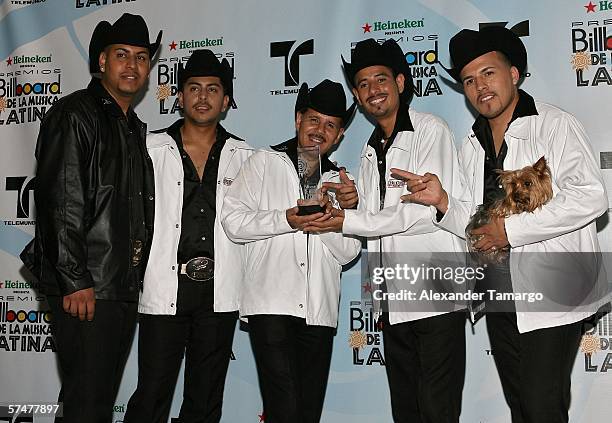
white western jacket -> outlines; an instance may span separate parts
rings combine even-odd
[[[362,236],[367,238],[370,273],[382,262],[383,268],[407,263],[417,267],[423,264],[435,266],[437,258],[455,258],[457,264],[463,264],[463,241],[452,233],[442,230],[432,223],[429,207],[413,203],[402,203],[400,197],[408,192],[403,182],[391,177],[390,169],[395,167],[419,174],[430,172],[437,174],[443,185],[460,188],[460,174],[457,155],[451,131],[443,120],[433,115],[401,107],[397,119],[411,125],[415,131],[400,129],[386,155],[386,173],[380,176],[385,178],[386,192],[382,209],[380,203],[379,172],[377,166],[377,156],[373,147],[366,143],[362,151],[358,185],[359,201],[357,210],[346,210],[342,233]],[[390,301],[389,306],[389,323],[393,324],[425,318],[464,308],[458,307],[443,312],[437,311],[435,302],[418,301],[411,305],[403,301]],[[430,281],[423,281],[411,287],[404,282],[395,283],[387,279],[387,292],[396,292],[406,288],[413,288],[417,290],[433,288]],[[380,303],[374,299],[374,307],[378,315],[380,311]],[[457,291],[462,291],[465,286],[456,286]],[[435,252],[432,263],[427,261]],[[406,117],[400,117],[400,113],[407,113]]]
[[[570,268],[562,270],[545,266],[535,266],[528,261],[536,259],[538,255],[528,253],[573,252],[600,252],[595,220],[607,210],[608,202],[604,184],[587,136],[583,127],[575,117],[553,106],[544,103],[536,102],[537,115],[518,118],[511,123],[504,137],[508,148],[504,164],[504,169],[518,169],[534,163],[544,155],[552,173],[553,199],[535,212],[512,215],[504,220],[508,239],[511,246],[510,267],[513,288],[517,292],[525,292],[526,287],[537,293],[539,281],[559,279],[560,273],[576,271]],[[482,201],[484,185],[484,165],[485,153],[474,133],[470,132],[464,140],[459,153],[459,158],[469,191],[468,200],[455,198],[449,194],[449,209],[437,225],[463,237],[469,218]],[[579,321],[593,314],[592,310],[608,301],[606,276],[603,267],[599,273],[581,272],[575,283],[588,283],[602,300],[584,309],[578,308],[574,311],[531,312],[517,304],[517,325],[521,333],[543,328],[554,327]],[[435,223],[435,209],[431,209]]]
[[[239,243],[245,243],[247,248],[245,276],[240,304],[240,315],[246,317],[259,314],[272,314],[287,315],[305,318],[307,324],[333,327],[337,327],[341,268],[358,255],[361,249],[360,240],[337,233],[313,234],[309,235],[291,228],[286,219],[286,210],[295,207],[300,196],[299,180],[294,165],[286,153],[275,151],[258,151],[246,161],[232,186],[225,197],[222,213],[222,223],[230,239]],[[322,174],[322,181],[340,182],[338,171],[327,171]]]
[[[175,141],[166,132],[147,135],[147,149],[153,163],[155,179],[155,204],[154,231],[150,254],[144,277],[143,288],[139,301],[139,312],[149,314],[175,315],[178,285],[177,268],[177,253],[181,231],[181,221],[183,201],[183,185],[184,174],[181,156]],[[238,310],[240,289],[243,277],[244,246],[233,243],[226,235],[221,225],[220,219],[221,209],[225,195],[243,163],[254,151],[246,142],[230,137],[223,147],[219,161],[216,195],[216,216],[214,226],[214,312],[225,312]]]

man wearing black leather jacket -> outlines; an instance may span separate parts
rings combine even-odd
[[[102,77],[93,77],[88,87],[60,99],[47,113],[41,125],[36,148],[37,168],[35,194],[37,222],[35,240],[21,253],[25,264],[39,280],[42,291],[46,294],[53,316],[52,328],[63,385],[57,401],[63,402],[63,418],[56,418],[56,422],[111,422],[114,402],[135,329],[138,297],[153,228],[153,175],[145,144],[146,125],[139,120],[131,105],[135,97],[147,83],[152,58],[160,45],[161,31],[155,43],[150,43],[148,29],[142,16],[125,14],[112,25],[104,20],[95,28],[90,45],[90,71]]]

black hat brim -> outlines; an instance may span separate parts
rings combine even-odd
[[[93,31],[89,46],[89,69],[92,74],[100,73],[99,62],[99,57],[106,47],[113,44],[123,44],[146,48],[148,50],[150,59],[152,60],[160,48],[163,31],[159,31],[155,41],[152,44],[148,39],[148,29],[144,20],[141,16],[125,13],[112,25],[107,21],[101,21]]]
[[[453,68],[444,68],[450,76],[458,82],[462,82],[460,74],[464,67],[479,57],[490,52],[497,51],[503,53],[512,65],[518,69],[519,74],[523,75],[527,65],[527,54],[525,46],[519,36],[509,29],[498,26],[489,26],[477,31],[464,29],[451,38],[449,45],[450,56],[453,64]]]
[[[356,107],[356,103],[354,103],[346,110],[346,97],[341,84],[329,80],[325,80],[316,86],[311,91],[306,83],[302,84],[299,90],[295,106],[295,113],[302,112],[309,108],[327,116],[333,116],[341,119],[343,128],[347,127],[353,115]]]
[[[395,75],[401,74],[405,77],[404,90],[401,97],[404,102],[409,102],[412,97],[414,89],[414,84],[411,72],[410,67],[402,50],[395,40],[389,39],[381,44],[371,38],[359,42],[352,53],[351,59],[351,63],[347,62],[341,55],[343,66],[347,79],[353,88],[356,88],[356,84],[355,77],[360,70],[373,66],[384,66],[391,69]]]
[[[181,92],[185,83],[190,77],[200,77],[213,76],[219,78],[224,89],[224,93],[233,101],[233,82],[234,74],[228,60],[225,58],[219,61],[213,52],[208,49],[200,49],[193,52],[185,65],[179,64],[177,79],[177,88]]]

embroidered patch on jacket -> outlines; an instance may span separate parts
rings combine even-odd
[[[406,184],[404,180],[400,180],[392,178],[388,180],[387,184],[387,188],[404,188],[402,187]]]
[[[227,186],[231,186],[233,182],[233,179],[225,177],[223,180],[223,185]]]

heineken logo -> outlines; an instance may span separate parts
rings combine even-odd
[[[52,55],[51,54],[47,56],[37,55],[22,55],[10,57],[6,60],[8,66],[9,65],[34,64],[51,63],[52,59]]]
[[[223,46],[223,37],[217,38],[209,38],[208,37],[198,40],[193,39],[191,40],[179,40],[178,44],[174,40],[169,44],[170,50],[180,50],[189,49],[187,50],[206,48],[219,46]]]
[[[601,11],[611,11],[612,9],[612,1],[607,0],[603,0],[603,1],[596,2],[594,3],[591,1],[587,4],[583,6],[586,10],[586,13],[595,13]]]
[[[416,28],[424,28],[424,18],[416,20],[413,20],[405,18],[405,19],[397,21],[378,21],[371,23],[373,24],[367,23],[362,27],[364,33],[374,32],[381,31],[388,31],[405,29]]]

